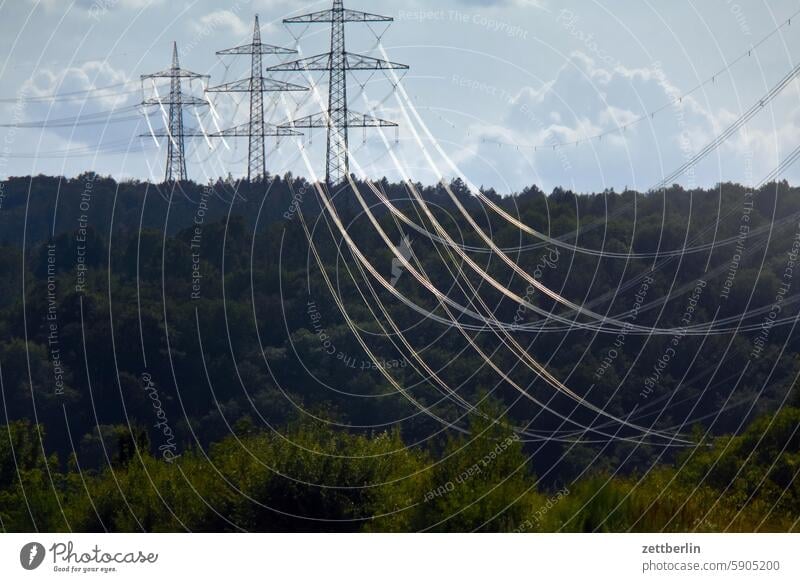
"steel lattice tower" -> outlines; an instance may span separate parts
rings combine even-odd
[[[331,51],[327,53],[267,68],[268,71],[330,71],[328,111],[311,115],[279,126],[289,128],[327,128],[327,148],[326,181],[332,187],[342,182],[349,176],[348,129],[352,127],[397,127],[396,123],[349,111],[347,99],[347,71],[362,70],[409,69],[405,65],[347,52],[345,40],[345,24],[351,22],[392,22],[394,18],[345,9],[342,0],[334,0],[331,9],[283,20],[286,24],[307,23],[331,23]]]
[[[210,137],[249,137],[248,160],[248,181],[255,181],[266,177],[266,157],[265,136],[300,135],[288,128],[279,128],[264,122],[264,92],[289,91],[308,91],[306,87],[269,79],[263,76],[262,55],[269,54],[285,55],[296,54],[295,50],[262,43],[258,16],[256,14],[252,43],[229,49],[218,51],[216,55],[251,55],[251,70],[250,77],[239,81],[209,88],[208,92],[245,92],[250,94],[250,102],[249,123],[212,134]]]
[[[183,108],[187,106],[203,106],[208,104],[203,100],[189,95],[184,95],[182,91],[182,79],[208,79],[209,75],[203,75],[186,70],[180,68],[177,43],[173,42],[173,48],[172,65],[170,69],[156,73],[141,76],[141,81],[170,78],[170,90],[169,101],[165,102],[157,96],[152,98],[143,100],[142,106],[169,106],[165,131],[152,133],[153,137],[167,137],[167,157],[165,175],[165,183],[187,180],[185,153],[185,137],[195,134],[186,134],[184,130],[183,115]]]

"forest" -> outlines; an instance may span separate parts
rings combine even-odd
[[[349,186],[331,194],[347,238],[339,231],[312,184],[289,174],[251,184],[225,179],[206,184],[157,185],[87,174],[74,177],[13,177],[0,184],[0,522],[3,531],[380,531],[622,532],[627,531],[797,531],[800,520],[800,399],[796,391],[800,345],[794,329],[800,295],[792,276],[800,246],[800,190],[782,181],[755,191],[729,182],[710,189],[576,193],[558,187],[547,194],[534,186],[509,196],[482,187],[483,195],[542,236],[527,234],[477,200],[461,181],[414,187],[432,213],[426,215],[407,184],[354,182],[363,204]],[[508,346],[511,337],[569,388],[605,412],[660,431],[681,433],[692,445],[647,441],[609,425],[595,409],[578,406],[519,363]],[[488,252],[472,221],[523,270],[577,305],[651,329],[673,329],[674,333],[602,333],[524,280],[518,271]],[[529,310],[478,276],[467,260],[433,237],[434,219],[491,276],[538,308]],[[480,327],[470,309],[454,314],[451,305],[473,306],[515,326],[506,341]],[[401,265],[375,225],[448,297],[443,303]],[[387,211],[384,198],[407,214],[416,229]],[[432,373],[457,394],[443,394]],[[369,273],[351,245],[377,270]]]

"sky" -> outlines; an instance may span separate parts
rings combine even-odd
[[[792,70],[800,53],[800,20],[785,23],[800,7],[790,0],[503,0],[383,1],[350,0],[345,7],[394,17],[392,26],[347,25],[347,50],[410,65],[397,88],[390,74],[358,72],[347,77],[350,109],[399,122],[399,131],[350,130],[351,171],[374,178],[406,176],[423,183],[458,176],[504,194],[535,185],[547,192],[558,186],[581,192],[651,188],[729,126]],[[73,176],[89,170],[119,178],[162,180],[167,147],[153,139],[137,103],[155,93],[165,97],[166,86],[141,85],[140,76],[169,67],[173,40],[178,43],[182,67],[210,76],[210,85],[234,81],[249,75],[249,57],[218,57],[214,52],[250,41],[255,13],[260,15],[263,42],[298,49],[304,57],[326,52],[330,36],[329,24],[284,26],[283,18],[330,7],[330,1],[273,0],[0,0],[0,178],[38,173]],[[800,81],[793,80],[743,127],[690,172],[673,180],[687,187],[708,187],[725,180],[758,185],[800,142]],[[198,181],[246,173],[247,139],[209,140],[202,137],[187,140],[188,177]],[[267,138],[268,172],[324,177],[325,135],[319,128],[300,140]],[[314,92],[266,94],[267,116],[274,123],[316,112],[328,102],[326,74],[276,73],[273,78],[314,87]],[[185,109],[185,127],[212,130],[246,122],[247,95],[212,94],[215,117],[208,108]],[[164,126],[161,112],[153,107],[149,119],[154,131]],[[800,165],[781,175],[793,183],[800,179]],[[202,97],[203,83],[195,82],[183,90]],[[264,56],[265,65],[278,64],[280,57]],[[24,127],[45,120],[46,127]]]

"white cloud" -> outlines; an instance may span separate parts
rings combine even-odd
[[[113,68],[109,63],[100,61],[89,61],[77,66],[56,69],[46,68],[38,68],[23,85],[23,92],[29,97],[44,97],[56,93],[61,94],[92,90],[101,87],[121,84],[130,80],[125,72]],[[119,106],[127,100],[129,96],[120,93],[124,92],[125,88],[118,89],[101,92],[102,97],[92,100],[92,104],[99,104],[108,108]],[[80,104],[79,95],[76,95],[76,103]]]
[[[596,190],[606,186],[605,180],[620,181],[644,190],[657,181],[662,171],[670,171],[695,153],[741,114],[723,109],[708,110],[693,96],[684,97],[677,105],[668,107],[652,118],[646,116],[647,112],[669,103],[683,92],[670,81],[659,64],[631,69],[618,63],[611,66],[600,65],[583,52],[574,52],[553,78],[537,88],[524,87],[512,98],[504,118],[499,122],[472,123],[465,146],[458,156],[468,174],[475,172],[475,181],[491,183],[501,176],[529,176],[526,182],[541,181],[545,187],[577,184],[579,189]],[[723,155],[698,167],[698,183],[714,183],[723,171],[724,179],[749,180],[749,176],[742,175],[743,159],[751,159],[757,179],[775,165],[776,144],[784,144],[781,149],[787,153],[799,134],[800,108],[794,108],[780,128],[761,127],[754,124],[727,141],[720,149]],[[516,144],[538,146],[538,151],[524,147],[517,150]],[[486,168],[493,164],[492,175],[485,175]],[[569,145],[552,150],[553,143]],[[587,137],[605,135],[585,142]]]
[[[237,37],[243,37],[252,32],[252,24],[246,22],[236,14],[229,10],[218,10],[205,15],[193,22],[193,29],[199,34],[208,34],[209,31],[214,31],[227,30]]]

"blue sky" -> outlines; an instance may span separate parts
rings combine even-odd
[[[407,122],[391,84],[381,73],[350,77],[351,108],[400,121],[399,143],[391,150],[409,176],[424,183],[460,172],[471,181],[506,193],[534,183],[547,191],[560,184],[583,192],[616,188],[647,189],[725,128],[790,70],[800,54],[800,17],[690,96],[622,132],[617,129],[699,85],[776,28],[800,7],[790,0],[759,1],[541,0],[452,0],[437,2],[351,0],[346,7],[394,16],[395,22],[381,40],[390,58],[412,66],[402,84],[440,151],[416,123],[424,151]],[[218,59],[214,51],[248,42],[255,12],[261,16],[263,42],[292,47],[296,41],[281,23],[283,17],[328,7],[330,3],[289,0],[0,0],[0,124],[69,117],[117,109],[114,120],[138,116],[124,109],[142,99],[139,75],[168,67],[172,40],[178,41],[183,67],[211,75],[213,84],[236,80],[248,71],[247,57]],[[148,128],[139,121],[39,129],[0,127],[0,177],[36,173],[75,175],[89,169],[114,176],[161,179],[165,148],[155,149],[152,138],[135,139],[130,154],[93,152],[98,143],[109,149]],[[757,182],[800,142],[800,83],[795,81],[733,138],[679,182],[703,187],[724,180]],[[209,144],[197,138],[188,147],[190,177],[199,180],[222,174],[242,175],[246,170],[246,140]],[[379,133],[351,131],[353,156],[369,176],[397,178],[399,173]],[[295,142],[283,141],[279,150],[271,138],[268,142],[268,170],[308,175]],[[323,52],[330,34],[325,25],[293,28],[304,56]],[[215,95],[221,127],[246,121],[245,96]],[[379,56],[374,32],[361,24],[348,25],[348,50]],[[43,96],[129,82],[90,100],[47,102]],[[319,130],[304,142],[315,172],[324,173],[324,136]],[[287,100],[300,116],[318,109],[313,96],[290,95]],[[283,104],[268,107],[273,122],[287,117]],[[301,83],[306,79],[283,73],[275,77]],[[187,111],[186,126],[197,126],[194,112]],[[200,121],[213,128],[210,113],[201,113]],[[800,167],[784,176],[796,182]],[[578,145],[553,148],[553,144],[577,141]],[[318,94],[324,99],[326,86],[322,77]],[[602,140],[586,138],[610,131]],[[154,115],[155,129],[163,123]]]

